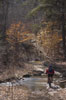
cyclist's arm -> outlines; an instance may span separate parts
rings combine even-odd
[[[46,74],[48,74],[48,68],[46,71]]]

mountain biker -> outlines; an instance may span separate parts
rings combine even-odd
[[[51,84],[53,80],[54,73],[54,69],[53,69],[51,64],[47,70],[46,69],[46,73],[48,76],[48,83],[50,88],[51,88]]]

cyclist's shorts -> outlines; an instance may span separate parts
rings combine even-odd
[[[48,74],[48,77],[53,77],[53,74]]]

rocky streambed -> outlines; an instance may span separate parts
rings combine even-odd
[[[8,100],[66,100],[66,94],[65,96],[66,92],[66,83],[64,82],[62,81],[64,81],[62,77],[62,74],[58,72],[55,72],[54,80],[52,84],[52,88],[49,88],[48,84],[47,83],[47,77],[45,73],[44,73],[46,69],[46,67],[44,67],[41,63],[37,63],[33,62],[32,63],[34,67],[33,71],[31,72],[33,73],[30,73],[24,74],[22,78],[14,78],[8,81],[9,80],[0,83],[0,97],[1,97],[0,99],[3,100],[7,99]]]
[[[19,79],[21,80],[13,80],[12,82],[8,82],[2,83],[0,85],[0,91],[1,89],[0,93],[2,93],[0,95],[4,98],[6,98],[6,97],[10,99],[8,100],[53,100],[54,97],[54,100],[66,100],[65,92],[66,94],[66,88],[64,87],[63,89],[60,85],[59,83],[58,85],[58,77],[54,77],[54,81],[52,85],[52,89],[51,87],[50,89],[47,83],[47,77],[46,76],[40,77],[39,76],[37,77],[34,76],[34,77]],[[5,95],[3,95],[4,92]],[[60,98],[64,97],[63,98],[63,99]],[[56,98],[55,96],[56,94]],[[6,99],[2,99],[4,100]]]

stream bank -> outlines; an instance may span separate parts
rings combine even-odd
[[[62,80],[60,76],[61,74],[58,72],[56,72],[56,75],[54,77],[54,84],[52,84],[54,88],[49,88],[47,82],[47,77],[43,72],[47,67],[43,66],[43,64],[38,62],[39,63],[35,62],[30,62],[30,64],[28,64],[30,69],[32,65],[32,69],[28,71],[28,69],[27,67],[27,71],[24,71],[26,72],[21,75],[20,73],[21,76],[14,78],[9,81],[7,80],[4,82],[2,83],[1,81],[0,88],[0,97],[1,97],[0,99],[3,100],[7,99],[10,100],[66,100],[66,94],[65,96],[66,90],[66,89],[65,85],[63,89],[58,82],[61,80]],[[30,77],[22,77],[26,75],[30,75]],[[41,75],[39,75],[39,72],[42,72]],[[20,69],[22,72],[21,68]],[[17,74],[19,73],[15,73]],[[17,76],[19,75],[15,75]]]

